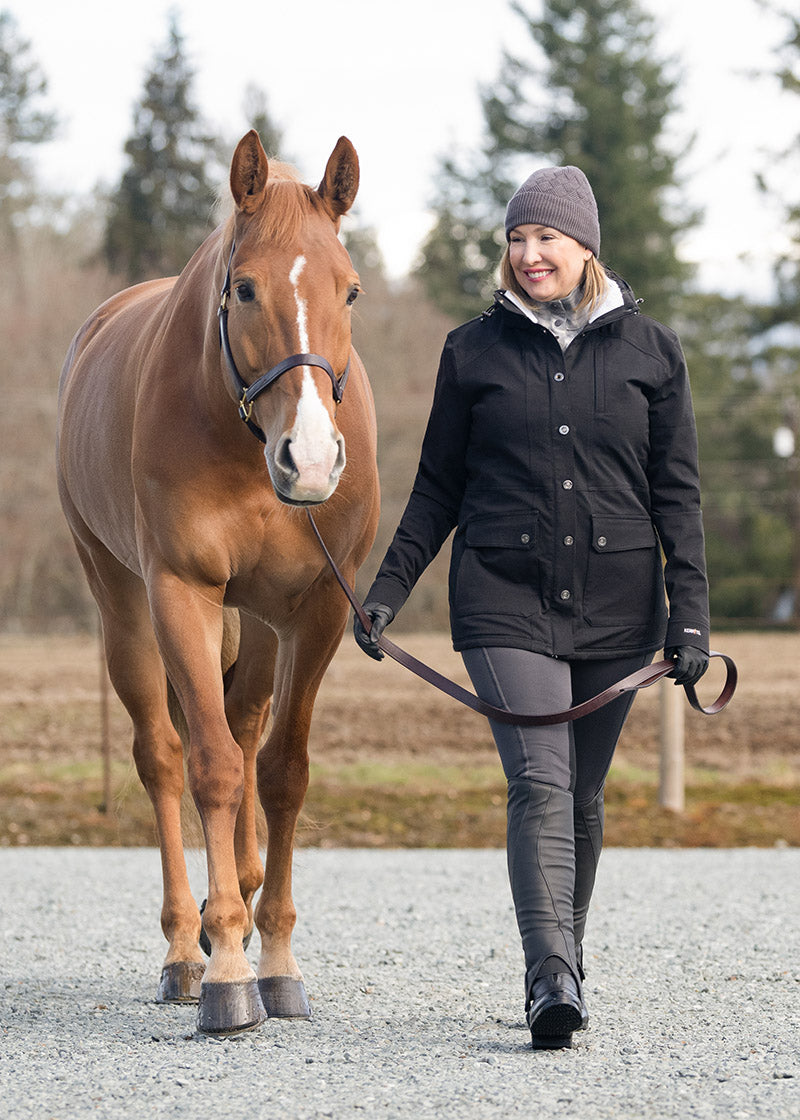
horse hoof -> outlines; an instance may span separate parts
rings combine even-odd
[[[267,1017],[255,979],[237,982],[202,983],[198,1013],[198,1031],[210,1034],[229,1035],[251,1030],[260,1025]]]
[[[201,963],[180,961],[165,966],[162,970],[157,996],[157,1003],[195,1003],[200,999],[202,978],[205,971],[205,965]]]
[[[290,1018],[311,1019],[311,1011],[304,984],[301,980],[286,976],[278,976],[258,979],[258,987],[266,1013],[271,1018]]]
[[[210,957],[212,950],[209,938],[204,928],[201,923],[201,929],[199,941],[200,948],[206,956]],[[250,930],[244,937],[242,944],[244,952],[246,951],[251,941],[253,930],[252,926]],[[200,911],[201,919],[207,904],[207,899],[200,905]]]

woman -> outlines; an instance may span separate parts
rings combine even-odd
[[[553,712],[581,702],[649,662],[663,645],[677,684],[695,683],[707,668],[709,624],[695,429],[687,370],[674,332],[642,314],[627,283],[598,263],[600,233],[595,195],[582,171],[571,166],[536,170],[508,203],[505,225],[508,244],[501,266],[502,288],[488,312],[451,332],[444,348],[416,480],[402,519],[364,604],[372,625],[369,635],[356,619],[355,636],[364,651],[380,659],[378,640],[454,527],[449,589],[453,641],[481,698],[511,711]],[[507,848],[510,883],[524,951],[526,1012],[534,1048],[566,1047],[588,1018],[582,993],[584,929],[602,843],[604,782],[632,699],[631,693],[570,725],[527,728],[491,723],[508,784]]]

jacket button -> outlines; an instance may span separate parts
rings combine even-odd
[[[569,433],[570,429],[568,425],[565,424],[560,426],[558,430],[560,434],[565,435]]]
[[[573,484],[572,480],[568,479],[562,482],[562,487],[566,490],[570,490],[573,488]]]
[[[522,533],[520,539],[522,544],[528,544],[530,541],[530,535],[527,533]]]
[[[564,537],[563,543],[567,546],[570,546],[574,544],[574,538],[571,534]]]
[[[560,598],[565,601],[571,599],[571,591],[565,589],[560,592]]]
[[[608,544],[606,536],[600,536],[597,540],[597,545],[600,547],[604,547]]]
[[[564,380],[565,374],[559,371],[554,374],[554,379],[556,382],[560,382]]]

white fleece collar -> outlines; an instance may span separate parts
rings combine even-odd
[[[541,305],[534,309],[524,303],[511,291],[504,291],[504,296],[528,318],[552,333],[564,351],[577,335],[590,323],[624,304],[623,295],[619,285],[609,277],[603,296],[590,315],[581,312],[575,313],[573,304],[577,302],[578,289],[573,290],[566,298]]]

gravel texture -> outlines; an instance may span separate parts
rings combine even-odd
[[[590,1026],[568,1051],[532,1053],[523,1014],[521,954],[501,851],[425,851],[298,850],[295,860],[295,895],[299,916],[293,947],[304,972],[313,1010],[312,1022],[269,1021],[257,1031],[222,1041],[195,1036],[195,1008],[157,1006],[154,1001],[164,947],[158,923],[161,866],[154,850],[5,849],[1,854],[0,1113],[7,1120],[215,1116],[222,1120],[323,1117],[453,1118],[535,1117],[627,1120],[800,1118],[800,1031],[798,1027],[800,936],[800,850],[607,850],[603,857],[586,944]],[[203,897],[204,857],[190,853],[190,871],[199,897]],[[248,954],[257,961],[257,936]]]

